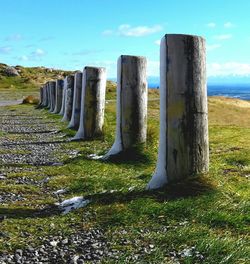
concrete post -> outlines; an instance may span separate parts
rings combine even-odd
[[[207,100],[206,77],[206,66],[205,41],[202,37],[187,35],[182,35],[166,34],[161,41],[160,54],[160,140],[157,166],[155,173],[148,185],[147,189],[154,189],[159,188],[170,182],[175,182],[195,174],[208,171],[209,159],[208,134],[208,117]]]
[[[51,96],[51,102],[50,106],[49,111],[50,112],[52,113],[54,110],[55,105],[56,93],[56,82],[54,81],[50,81],[49,84]]]
[[[64,78],[63,88],[62,97],[62,103],[61,108],[59,114],[60,115],[64,116],[65,108],[65,103],[66,95],[65,97],[67,84],[66,80],[67,78],[68,77]]]
[[[73,103],[74,85],[74,75],[70,75],[66,77],[66,82],[65,99],[65,108],[64,115],[62,119],[62,121],[69,122],[71,118],[72,112]]]
[[[80,118],[81,101],[82,85],[82,72],[76,72],[75,75],[74,90],[73,103],[72,114],[70,122],[68,126],[68,128],[72,128],[77,129],[79,128]]]
[[[64,82],[62,79],[58,79],[60,80],[56,80],[56,90],[55,105],[53,113],[58,114],[60,112],[62,105],[62,98]]]
[[[147,89],[146,68],[147,62],[145,57],[129,56],[122,55],[118,60],[117,87],[117,101],[116,132],[116,136],[114,144],[107,154],[102,159],[107,159],[111,156],[118,154],[123,151],[137,146],[146,142],[147,122]]]
[[[102,135],[103,131],[104,119],[105,99],[106,83],[106,72],[105,68],[89,67],[85,67],[83,71],[83,77],[82,79],[83,83],[82,88],[81,107],[80,122],[79,128],[73,140],[88,139],[92,139],[98,136]]]

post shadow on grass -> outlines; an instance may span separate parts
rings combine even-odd
[[[150,198],[155,200],[159,202],[163,202],[169,200],[175,200],[184,198],[193,197],[199,196],[211,191],[215,190],[215,186],[204,177],[200,176],[201,177],[190,178],[184,181],[170,184],[163,188],[156,190],[144,190],[146,189],[130,191],[126,193],[122,192],[103,193],[99,194],[89,195],[85,196],[85,198],[91,200],[95,204],[112,204],[116,202],[120,203],[123,202],[129,202],[133,200],[144,198]]]
[[[46,208],[46,210],[42,209],[43,210],[28,208],[12,208],[0,207],[0,220],[1,218],[10,219],[8,218],[15,219],[36,218],[43,218],[61,214],[60,213],[60,212],[54,205],[49,208]]]
[[[145,189],[129,191],[125,193],[124,191],[120,191],[109,193],[100,193],[89,195],[83,197],[90,200],[90,205],[111,205],[115,203],[128,203],[135,200],[145,198],[149,198],[159,202],[159,203],[167,201],[176,200],[185,198],[196,197],[215,191],[215,187],[203,174],[202,176],[193,178],[192,177],[178,183],[173,183],[168,185],[164,188],[156,190],[145,190]],[[40,210],[39,209],[23,208],[12,208],[0,207],[0,218],[4,216],[8,219],[9,218],[19,219],[28,218],[42,218],[51,217],[56,215],[60,215],[61,211],[53,203],[45,208]]]
[[[101,162],[109,162],[117,164],[134,164],[145,163],[149,164],[152,163],[152,159],[149,155],[145,153],[145,144],[141,143],[143,144],[137,144],[131,147],[132,148],[125,149],[121,152],[116,154],[117,155],[112,155],[106,160],[104,159],[100,159]]]
[[[145,153],[145,146],[146,145],[143,144],[135,146],[133,148],[127,149],[115,155],[110,156],[109,159],[95,158],[93,160],[93,155],[88,155],[85,153],[78,152],[82,155],[80,156],[67,159],[63,162],[70,164],[68,163],[79,161],[85,159],[93,161],[105,163],[109,163],[129,165],[137,165],[137,166],[141,164],[152,164],[153,160],[149,154]]]

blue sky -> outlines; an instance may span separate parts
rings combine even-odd
[[[86,65],[103,66],[107,68],[108,77],[116,77],[116,60],[122,54],[147,56],[148,61],[148,76],[159,76],[159,41],[165,33],[176,33],[200,35],[206,38],[207,44],[207,69],[209,77],[250,77],[250,0],[211,0],[207,1],[195,0],[128,0],[124,1],[106,0],[17,0],[0,0],[0,62],[12,65],[35,66],[42,66],[65,69],[80,70]]]

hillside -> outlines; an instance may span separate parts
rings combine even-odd
[[[6,73],[6,69],[10,68],[11,66],[1,63],[0,64],[0,90],[1,100],[17,100],[27,96],[32,95],[39,98],[39,87],[46,82],[52,80],[63,78],[70,74],[75,73],[72,71],[67,71],[42,67],[26,67],[18,66],[12,67],[18,72],[19,76],[10,76]],[[109,80],[107,80],[107,84],[106,91],[107,89],[106,99],[111,100],[116,98],[116,82]],[[149,90],[149,98],[159,98],[159,90]]]
[[[25,67],[19,66],[11,67],[18,71],[18,76],[10,76],[6,73],[6,69],[10,68],[10,66],[2,63],[0,63],[0,90],[1,100],[16,100],[21,99],[26,96],[31,95],[39,97],[39,87],[46,82],[49,81],[63,78],[70,74],[75,73],[72,71],[67,71],[56,69],[41,67]],[[112,81],[107,81],[107,99],[114,99],[116,95],[116,84]]]

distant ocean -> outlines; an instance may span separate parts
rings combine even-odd
[[[250,84],[208,84],[208,96],[223,96],[228,97],[241,99],[246,100],[250,100]],[[150,83],[149,81],[149,88],[157,88],[159,87],[159,83]]]

